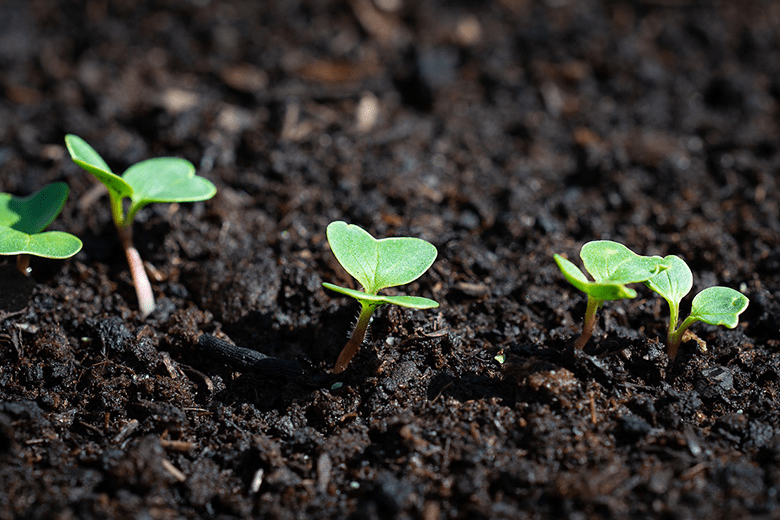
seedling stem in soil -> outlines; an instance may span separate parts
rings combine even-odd
[[[385,304],[393,304],[409,308],[422,309],[434,308],[440,306],[437,302],[423,297],[400,295],[386,296],[378,295],[379,291],[385,288],[407,284],[417,279],[432,265],[437,255],[437,250],[433,245],[419,238],[399,237],[378,240],[358,226],[339,221],[330,223],[326,232],[327,238],[335,257],[348,273],[362,285],[363,291],[346,288],[327,283],[322,283],[326,288],[357,299],[361,305],[361,311],[351,337],[341,352],[334,367],[335,374],[343,372],[364,341],[374,310]]]
[[[158,202],[192,202],[210,199],[216,194],[216,187],[208,180],[195,174],[195,168],[190,162],[180,158],[166,157],[149,159],[132,165],[120,176],[113,173],[103,158],[82,138],[71,134],[65,137],[66,145],[73,161],[107,187],[109,194],[112,216],[129,265],[139,304],[139,311],[143,319],[155,309],[155,301],[151,285],[139,253],[133,244],[132,225],[137,212],[149,203]],[[125,197],[130,199],[129,209],[125,213],[123,204]]]
[[[554,255],[554,259],[566,279],[573,285],[587,295],[587,302],[582,333],[574,342],[575,349],[582,349],[591,337],[597,322],[597,311],[603,306],[603,302],[636,297],[636,291],[625,286],[626,284],[644,282],[666,268],[661,257],[646,257],[638,255],[622,244],[613,241],[602,240],[587,242],[581,249],[580,256],[586,269],[596,281],[590,281],[576,265],[558,254]]]

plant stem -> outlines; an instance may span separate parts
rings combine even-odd
[[[669,305],[670,313],[667,338],[667,354],[673,361],[675,357],[682,338],[682,334],[677,335],[677,326],[679,314],[679,307],[674,302],[667,300]]]
[[[683,322],[678,329],[670,332],[667,344],[667,354],[672,361],[674,360],[677,354],[679,346],[684,338],[686,330],[690,327],[690,325],[697,321],[697,319],[690,316],[683,321]]]
[[[574,349],[582,349],[591,337],[597,321],[597,311],[602,305],[604,301],[591,297],[589,294],[588,298],[582,333],[577,339],[574,344]]]
[[[129,265],[138,300],[139,308],[142,319],[146,317],[153,312],[156,306],[152,288],[144,267],[143,262],[138,251],[133,245],[132,232],[132,224],[125,226],[117,226],[118,233]]]
[[[334,367],[334,373],[341,373],[346,369],[351,359],[357,352],[364,341],[371,317],[380,304],[370,303],[361,301],[361,311],[355,327],[349,340],[340,353],[338,358]]]
[[[24,275],[29,277],[31,273],[30,264],[30,256],[27,254],[19,254],[17,257],[17,269]]]

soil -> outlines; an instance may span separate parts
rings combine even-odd
[[[780,2],[501,0],[492,2],[172,0],[158,2],[6,0],[0,9],[0,190],[24,196],[55,180],[68,182],[71,198],[51,228],[75,233],[85,244],[70,261],[32,260],[33,277],[17,275],[13,257],[0,265],[0,519],[23,518],[343,518],[375,519],[537,518],[777,518],[780,513],[780,234],[777,173],[780,168]],[[582,325],[586,299],[561,276],[551,256],[558,252],[577,262],[581,244],[594,239],[618,240],[641,254],[678,254],[693,268],[694,291],[720,284],[742,290],[751,300],[736,329],[693,325],[707,351],[685,342],[673,363],[664,351],[667,304],[641,286],[637,299],[606,303],[594,336],[581,353],[571,347]],[[324,228],[334,219],[358,224],[376,236],[417,236],[436,244],[440,255],[429,272],[397,291],[437,299],[442,306],[428,312],[385,306],[378,311],[367,340],[344,374],[330,372],[357,316],[357,302],[323,289],[322,281],[355,287],[329,251]],[[220,191],[210,202],[148,205],[134,223],[135,242],[151,273],[159,308],[142,320],[104,191],[69,159],[62,139],[67,132],[86,138],[118,173],[143,158],[171,155],[189,159]],[[199,347],[202,333],[296,365],[300,372],[254,371]]]

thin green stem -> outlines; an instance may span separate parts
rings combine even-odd
[[[667,346],[667,353],[670,359],[674,360],[677,354],[679,346],[684,338],[686,330],[699,319],[689,315],[675,331],[669,335],[669,340]]]
[[[582,349],[589,340],[592,335],[594,329],[597,322],[597,311],[603,304],[603,300],[596,299],[589,295],[588,297],[582,333],[577,339],[574,344],[574,349]]]
[[[667,337],[667,353],[671,350],[670,346],[675,339],[674,334],[675,334],[679,316],[679,305],[674,302],[667,300],[669,306],[670,314],[668,326]],[[676,344],[679,345],[679,340]],[[676,353],[676,346],[675,351]]]
[[[129,227],[124,217],[123,204],[123,197],[116,195],[116,192],[109,190],[109,195],[112,217],[114,221],[117,228],[125,228]]]
[[[361,301],[361,311],[355,327],[349,340],[340,353],[334,368],[334,373],[341,373],[346,369],[353,356],[357,353],[365,338],[371,318],[374,312],[381,304],[372,303]]]

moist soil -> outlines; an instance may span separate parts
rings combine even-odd
[[[84,250],[65,262],[33,258],[31,278],[17,274],[13,257],[0,264],[0,518],[274,518],[436,519],[475,518],[777,518],[780,513],[780,232],[777,173],[780,168],[780,4],[773,2],[500,0],[492,2],[171,0],[155,2],[4,1],[0,7],[0,190],[24,196],[55,180],[70,185],[70,199],[51,228],[74,233],[84,241]],[[565,281],[552,259],[557,252],[577,262],[581,244],[594,239],[618,240],[640,254],[678,254],[692,267],[695,289],[682,303],[686,314],[693,294],[712,285],[733,286],[751,299],[735,330],[698,324],[692,328],[707,348],[685,342],[673,363],[664,351],[667,304],[640,285],[637,299],[608,303],[584,352],[571,347],[582,326],[586,298]],[[328,248],[324,229],[334,219],[358,224],[377,237],[416,236],[434,243],[440,255],[430,271],[398,292],[437,299],[439,309],[419,311],[389,306],[378,309],[367,341],[344,373],[331,373],[357,315],[358,303],[321,287],[324,281],[355,288]],[[62,139],[67,132],[86,138],[118,173],[141,159],[170,155],[189,159],[220,191],[208,202],[150,205],[138,214],[133,233],[157,294],[158,310],[142,320],[104,190],[70,161]],[[297,371],[254,370],[201,347],[203,333],[283,361]]]

